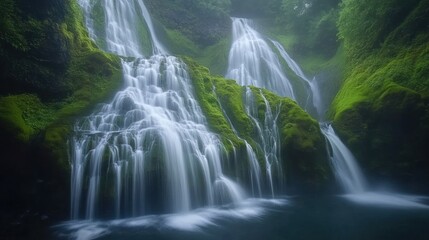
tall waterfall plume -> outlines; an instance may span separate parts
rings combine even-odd
[[[251,27],[251,21],[247,19],[233,18],[233,43],[230,50],[228,71],[226,77],[234,79],[241,85],[251,85],[268,89],[280,95],[294,99],[297,97],[294,94],[293,86],[289,81],[281,64],[277,56],[261,35],[255,29]],[[327,140],[327,148],[333,169],[338,180],[345,192],[352,193],[357,193],[365,190],[365,181],[360,169],[354,157],[337,135],[330,124],[321,123],[321,131],[325,136]],[[319,87],[315,79],[309,80],[305,75],[299,66],[289,55],[280,43],[271,40],[271,42],[288,66],[302,82],[307,89],[307,101],[300,105],[310,113],[315,109],[313,115],[317,118],[322,118],[323,112]],[[248,109],[252,107],[253,102],[247,97],[245,102]],[[253,117],[256,127],[260,124]],[[265,140],[259,141],[263,146]],[[251,112],[248,111],[248,115],[252,116]]]
[[[268,89],[282,96],[286,96],[295,99],[294,90],[293,92],[292,86],[283,71],[277,55],[272,51],[269,45],[257,31],[251,27],[252,21],[247,19],[239,18],[232,18],[233,30],[233,40],[228,59],[229,63],[226,77],[236,80],[238,84],[246,86],[249,85]]]
[[[225,156],[223,146],[217,135],[208,130],[206,120],[198,103],[195,99],[191,82],[186,65],[178,58],[169,55],[157,38],[148,12],[143,1],[105,1],[102,5],[106,14],[106,30],[107,50],[121,55],[140,58],[130,62],[123,61],[124,88],[118,92],[111,102],[103,105],[95,112],[77,123],[72,141],[71,214],[73,219],[93,219],[112,216],[121,217],[140,216],[147,213],[160,212],[184,212],[197,207],[241,201],[246,195],[240,186],[224,174],[222,168],[222,161]],[[142,15],[151,34],[154,56],[142,59],[143,53],[135,34],[135,19]],[[89,1],[80,0],[81,6],[89,6]],[[100,212],[101,208],[112,209],[111,213]]]
[[[273,91],[282,96],[287,96],[293,99],[295,98],[291,83],[283,72],[281,65],[277,56],[271,49],[269,45],[257,31],[251,27],[252,21],[247,19],[239,18],[232,18],[233,30],[233,41],[229,55],[229,63],[226,78],[234,79],[240,85],[247,86],[244,101],[247,115],[252,121],[259,137],[255,139],[260,149],[263,153],[263,157],[266,169],[265,172],[272,195],[274,196],[274,188],[281,188],[283,183],[282,178],[282,170],[280,154],[280,141],[277,124],[278,111],[274,110],[276,106],[270,106],[261,90],[258,94],[263,98],[265,105],[265,119],[262,121],[259,120],[255,106],[255,97],[251,90],[248,86],[254,86],[268,89]],[[255,150],[246,142],[249,159],[256,158]],[[252,174],[256,175],[256,172]]]

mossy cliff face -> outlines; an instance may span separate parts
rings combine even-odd
[[[227,13],[229,6],[228,1],[210,0],[178,0],[174,1],[162,0],[149,0],[145,2],[153,16],[161,22],[165,26],[170,29],[174,29],[178,31],[189,38],[194,42],[202,46],[207,46],[215,44],[227,36],[230,32],[231,26],[229,17]]]
[[[217,74],[224,74],[227,68],[227,62],[229,50],[231,43],[231,29],[232,25],[231,20],[228,14],[229,8],[229,0],[179,0],[175,1],[161,0],[149,0],[145,2],[151,14],[156,30],[158,37],[162,39],[170,54],[175,55],[191,56],[195,60],[204,65],[209,67],[211,71]]]
[[[357,38],[352,38],[350,29],[341,31],[344,22],[348,21],[347,26],[358,19],[344,16],[356,14],[366,14],[366,12],[354,12],[357,2],[347,1],[343,8],[340,19],[340,32],[343,36],[348,57],[348,68],[345,81],[343,86],[333,102],[331,115],[334,121],[334,125],[338,133],[352,149],[360,162],[366,174],[376,182],[392,182],[402,186],[406,190],[427,191],[429,164],[429,104],[428,100],[429,92],[429,49],[428,18],[429,1],[421,1],[408,2],[406,8],[391,14],[398,14],[402,17],[390,21],[390,14],[384,11],[397,11],[394,7],[383,11],[378,21],[388,21],[384,29],[377,29],[376,38],[371,42],[366,42],[365,47],[356,48],[362,45]],[[389,4],[387,0],[382,4]],[[361,36],[365,39],[370,36]]]
[[[2,220],[9,223],[31,221],[36,224],[61,218],[67,218],[69,204],[68,200],[69,172],[67,141],[76,118],[87,113],[95,104],[109,97],[121,82],[120,59],[99,50],[89,38],[84,26],[79,7],[75,1],[40,0],[36,2],[25,0],[16,1],[6,0],[0,3],[0,26],[2,34],[0,38],[0,61],[1,75],[0,116],[2,164],[4,173],[1,177],[2,201],[0,205],[5,208]],[[28,225],[22,224],[10,229],[21,234],[31,234],[33,230],[23,229]]]
[[[313,119],[292,100],[280,97],[266,90],[257,89],[252,87],[252,91],[255,97],[255,106],[258,111],[258,118],[262,120],[265,118],[266,106],[261,93],[270,104],[273,112],[279,112],[277,123],[280,131],[281,153],[284,170],[287,176],[287,191],[292,192],[321,191],[326,185],[330,178],[330,171],[325,152],[325,143],[317,122]],[[207,118],[208,123],[212,131],[219,134],[228,151],[232,149],[231,144],[245,155],[245,145],[241,139],[245,139],[254,147],[258,132],[252,121],[246,113],[243,101],[246,89],[232,80],[227,80],[222,77],[210,75],[209,70],[190,59],[185,58],[190,73],[193,80],[197,98]],[[238,136],[234,133],[231,124],[237,132]]]

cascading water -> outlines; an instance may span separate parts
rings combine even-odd
[[[347,194],[346,197],[352,201],[363,204],[373,204],[387,206],[421,208],[427,209],[427,206],[419,202],[420,200],[414,196],[410,196],[388,193],[380,193],[368,192],[368,188],[363,174],[355,158],[351,152],[336,134],[330,123],[320,122],[321,131],[324,135],[326,139],[326,145],[333,171],[337,180]],[[308,96],[315,108],[314,113],[311,107],[306,104],[302,107],[315,117],[321,121],[324,117],[325,106],[322,102],[321,92],[318,83],[315,78],[309,80],[305,75],[299,66],[288,54],[280,43],[273,41],[272,42],[290,69],[306,84],[308,91]]]
[[[327,141],[327,149],[336,178],[343,188],[344,191],[348,193],[360,193],[365,191],[365,180],[356,160],[350,151],[336,134],[330,123],[320,123],[321,130]],[[314,79],[311,81],[306,77],[297,63],[290,57],[281,44],[275,41],[272,41],[278,50],[280,54],[287,63],[290,69],[307,84],[313,104],[316,110],[316,117],[320,119],[323,114],[320,92],[317,83]]]
[[[319,119],[323,117],[323,113],[321,112],[322,108],[321,104],[322,102],[318,84],[315,78],[309,80],[305,75],[299,66],[289,55],[281,44],[277,41],[271,40],[271,41],[277,49],[281,56],[285,61],[290,69],[301,79],[303,80],[307,87],[308,92],[307,100],[303,107],[307,112],[312,113],[315,117]],[[313,109],[315,110],[313,113]]]
[[[276,54],[272,51],[267,42],[263,39],[261,35],[251,27],[251,21],[247,19],[237,18],[232,18],[233,30],[233,43],[230,50],[229,57],[229,63],[226,77],[236,80],[238,84],[246,86],[249,85],[268,89],[282,96],[286,96],[295,99],[295,97],[292,86],[282,70],[281,65]]]
[[[328,146],[328,153],[332,163],[335,175],[345,191],[349,193],[360,193],[365,191],[365,180],[358,165],[356,160],[353,155],[336,134],[334,130],[330,124],[325,123],[321,123],[321,129],[327,140],[329,142]]]
[[[252,85],[266,88],[283,96],[295,99],[293,92],[292,86],[282,69],[277,57],[259,33],[256,32],[250,25],[250,20],[245,19],[233,18],[233,43],[230,51],[228,72],[226,76],[235,79],[240,85]],[[337,136],[330,125],[321,124],[321,129],[327,140],[328,147],[333,168],[338,179],[345,191],[355,193],[364,191],[364,178],[352,154]],[[281,56],[285,61],[289,67],[299,78],[303,80],[308,89],[308,99],[312,104],[310,108],[307,103],[304,107],[308,112],[313,106],[316,110],[316,118],[322,117],[321,100],[319,91],[316,80],[311,81],[306,77],[298,65],[287,53],[281,44],[275,41],[271,41]],[[252,108],[252,102],[250,97],[245,100],[248,109]],[[251,117],[257,125],[258,126],[257,118]],[[271,66],[263,70],[260,66]],[[286,91],[281,86],[288,86]],[[248,111],[248,116],[254,115]],[[277,89],[272,87],[277,85]]]
[[[90,15],[94,6],[94,2],[93,1],[83,0],[78,0],[78,3],[81,7],[84,13],[85,17],[85,24],[87,27],[90,38],[94,40],[97,38],[95,33],[94,32],[94,24],[93,20]]]
[[[154,56],[147,59],[140,58],[132,62],[123,61],[123,68],[125,83],[124,89],[118,92],[111,103],[103,105],[98,111],[78,122],[75,128],[75,135],[72,142],[72,171],[71,214],[73,219],[83,218],[92,219],[108,214],[99,213],[99,209],[114,209],[111,214],[117,217],[140,216],[149,212],[184,212],[196,207],[241,201],[245,196],[241,187],[225,175],[222,170],[223,146],[218,137],[207,129],[206,121],[198,104],[194,97],[190,79],[184,63],[173,56],[167,56],[164,48],[157,39],[146,8],[141,0],[134,1],[104,1],[103,5],[106,15],[106,28],[107,50],[124,56],[141,57],[143,54],[134,33],[134,20],[137,16],[138,5],[152,35],[153,52]],[[82,6],[88,6],[89,2],[81,1]]]
[[[232,18],[233,30],[233,43],[229,55],[229,66],[227,72],[226,77],[236,80],[238,84],[245,86],[251,85],[268,89],[273,91],[283,96],[287,96],[293,99],[295,98],[292,86],[283,71],[279,59],[259,33],[254,30],[250,25],[251,21],[247,19],[237,18]],[[246,94],[244,98],[246,112],[248,116],[252,121],[257,131],[258,135],[257,143],[262,152],[266,170],[267,181],[271,191],[272,196],[274,196],[275,188],[281,188],[282,182],[282,169],[280,161],[280,148],[278,129],[276,122],[278,114],[273,114],[271,107],[261,91],[259,93],[263,99],[265,104],[265,117],[264,121],[260,121],[258,117],[258,113],[254,105],[254,96],[250,88],[246,86]],[[250,165],[256,165],[257,160],[256,155],[250,144],[246,142],[247,155],[249,159],[254,159]],[[258,170],[250,174],[257,180],[252,180],[252,183],[260,180]],[[274,174],[276,181],[272,179]],[[255,184],[253,188],[255,192]]]
[[[255,106],[254,101],[255,97],[252,91],[249,87],[246,87],[246,94],[245,98],[246,108],[246,112],[247,114],[253,122],[256,128],[257,132],[257,136],[259,136],[258,142],[260,145],[264,154],[263,158],[265,162],[266,171],[268,183],[270,187],[272,196],[274,197],[275,191],[274,192],[275,184],[273,180],[273,175],[275,176],[277,187],[281,189],[282,181],[282,168],[280,162],[280,139],[277,125],[277,121],[278,111],[274,115],[269,103],[265,97],[262,91],[260,89],[259,93],[263,100],[265,105],[265,114],[263,122],[260,122],[257,116],[258,112]]]
[[[261,168],[259,164],[257,156],[254,149],[248,141],[240,137],[228,115],[224,109],[221,102],[218,98],[214,87],[213,92],[214,96],[216,96],[217,101],[223,112],[223,114],[227,120],[236,136],[242,141],[244,142],[246,149],[246,153],[248,161],[248,176],[243,176],[237,172],[240,165],[237,160],[238,160],[234,149],[234,156],[236,172],[236,177],[241,177],[248,178],[250,183],[253,196],[262,196],[262,185],[263,185]],[[271,194],[274,198],[274,185],[272,176],[271,171],[271,163],[267,160],[272,160],[265,155],[265,163],[267,167],[267,171],[268,183],[270,188]],[[260,127],[259,122],[254,120],[255,125],[258,130],[259,135],[264,141],[265,134],[263,135]],[[282,176],[280,173],[277,177],[279,187],[282,183]],[[277,172],[281,172],[281,166],[277,161],[275,166],[278,167]],[[277,150],[277,146],[274,142],[271,149]],[[271,111],[268,102],[267,105],[267,111]],[[274,120],[271,126],[276,127]],[[247,107],[245,112],[249,114],[249,110]],[[246,94],[246,99],[249,99],[249,94]],[[270,148],[264,145],[264,150]],[[269,156],[273,155],[271,151],[269,155]],[[234,145],[231,143],[232,147]],[[266,143],[265,141],[262,143]],[[274,159],[277,160],[277,158]]]
[[[243,196],[240,189],[223,175],[221,166],[222,146],[217,136],[209,132],[205,126],[205,120],[197,103],[193,97],[189,78],[184,65],[176,57],[156,55],[148,59],[141,59],[136,62],[124,63],[124,75],[126,88],[118,93],[112,102],[103,106],[100,111],[84,119],[76,125],[75,152],[73,160],[73,216],[77,218],[81,209],[78,205],[86,194],[86,218],[92,219],[97,216],[96,212],[100,202],[101,187],[110,183],[115,190],[115,205],[117,217],[130,215],[139,216],[150,210],[145,205],[147,194],[154,200],[166,199],[161,208],[171,212],[180,212],[187,211],[194,207],[219,203],[218,199],[240,200]],[[82,169],[86,169],[88,179],[86,192],[81,183],[86,179],[82,175]],[[165,194],[152,190],[151,183],[164,190]]]

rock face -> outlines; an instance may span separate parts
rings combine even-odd
[[[0,237],[13,238],[44,238],[46,227],[56,221],[68,219],[69,193],[69,171],[67,147],[67,139],[76,117],[108,96],[118,87],[121,81],[120,61],[118,57],[106,54],[98,49],[89,38],[83,25],[79,7],[75,1],[46,0],[30,1],[25,0],[19,1],[5,0],[0,2],[0,79],[0,128],[1,132],[0,147],[2,158],[3,173],[1,177],[0,186],[2,198],[0,203],[3,214],[1,224],[6,228],[0,232]]]
[[[384,7],[369,8],[362,12],[355,6],[365,4],[358,1],[349,1],[343,5],[340,13],[339,26],[340,34],[343,38],[348,59],[346,78],[343,85],[335,99],[332,106],[334,125],[340,135],[351,148],[360,162],[364,171],[374,185],[382,185],[391,184],[402,187],[404,191],[428,192],[429,177],[427,173],[429,169],[429,120],[429,107],[428,103],[429,89],[429,55],[428,12],[429,1],[421,0],[416,0],[398,7],[399,2],[395,3],[386,1]],[[382,9],[383,14],[375,15],[371,13]],[[367,23],[377,27],[369,30]],[[377,22],[386,22],[386,24],[373,24]],[[364,18],[366,23],[361,23]],[[370,41],[374,36],[378,37]]]
[[[281,156],[287,181],[287,192],[318,192],[326,190],[328,183],[331,179],[331,173],[325,151],[325,142],[317,121],[312,118],[292,100],[280,97],[268,91],[251,87],[256,100],[254,104],[258,112],[258,118],[263,122],[266,112],[266,107],[262,93],[272,108],[278,110],[278,117],[277,122],[280,132]],[[243,138],[251,144],[258,138],[256,128],[246,113],[243,101],[246,92],[245,87],[240,86],[234,81],[210,75],[208,69],[187,58],[186,61],[193,79],[197,97],[208,119],[208,123],[212,130],[220,135],[226,146],[230,146],[231,141],[236,148],[244,150]],[[238,139],[224,115],[227,114],[229,119],[235,127],[238,134],[242,139]]]
[[[429,164],[428,158],[429,154],[429,99],[411,90],[393,85],[384,90],[382,94],[374,102],[361,102],[337,115],[334,124],[339,133],[347,142],[359,160],[367,175],[374,183],[382,184],[386,182],[401,186],[404,190],[413,191],[427,192]]]
[[[199,1],[188,1],[184,0],[180,1],[156,0],[148,0],[146,4],[154,18],[168,28],[177,30],[179,31],[193,41],[204,47],[214,44],[227,37],[230,33],[231,29],[230,17],[225,13],[226,9],[223,9],[219,6],[209,4],[205,4]]]
[[[0,76],[2,80],[0,84],[1,94],[9,93],[36,92],[43,98],[64,97],[70,90],[63,80],[64,76],[70,56],[66,40],[61,34],[60,23],[65,20],[66,10],[63,6],[56,1],[37,1],[40,3],[35,4],[31,1],[13,1],[7,0],[2,2],[1,15],[1,29],[4,34],[0,39]]]

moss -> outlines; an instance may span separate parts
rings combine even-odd
[[[428,57],[429,44],[424,44],[419,46],[411,46],[404,49],[392,57],[387,56],[383,56],[383,50],[378,54],[368,58],[360,64],[356,66],[349,72],[344,84],[333,103],[334,119],[337,119],[337,114],[354,107],[354,105],[363,102],[372,102],[390,86],[394,83],[417,91],[421,94],[425,95],[429,94],[429,73],[427,69]]]
[[[228,58],[230,46],[232,41],[230,36],[229,36],[222,39],[218,42],[203,49],[199,52],[200,54],[194,57],[198,62],[204,65],[209,67],[210,71],[214,74],[224,75],[227,70],[228,64]]]
[[[153,18],[158,20],[163,25],[170,29],[173,29],[185,36],[186,36],[199,46],[204,47],[212,45],[218,42],[228,34],[231,28],[229,16],[224,11],[218,4],[218,1],[212,1],[211,3],[207,3],[207,1],[178,1],[156,0],[150,0],[145,2]]]
[[[191,77],[193,81],[198,102],[201,106],[204,112],[210,127],[212,130],[220,135],[222,140],[226,146],[230,146],[229,141],[232,141],[234,145],[240,145],[240,141],[234,133],[223,113],[218,101],[218,96],[213,91],[213,87],[222,80],[222,79],[211,76],[208,69],[198,64],[189,58],[184,58],[185,61],[189,69]],[[241,98],[241,91],[239,86],[233,84],[231,80],[222,84],[231,86],[228,87],[234,91],[239,93],[238,97]],[[235,107],[235,111],[239,108],[238,104],[243,102],[240,98]],[[241,119],[238,117],[234,117],[234,119]],[[225,97],[232,97],[231,95],[227,96]],[[238,111],[242,113],[244,110]]]
[[[23,94],[1,98],[2,128],[26,143],[44,132],[44,141],[47,149],[52,150],[54,158],[63,163],[67,162],[67,135],[70,131],[75,119],[85,113],[97,103],[109,97],[119,86],[121,82],[120,58],[100,51],[89,37],[83,24],[83,19],[79,7],[75,1],[68,1],[64,6],[65,14],[63,20],[56,25],[51,23],[55,30],[51,34],[59,34],[56,41],[63,41],[66,46],[68,61],[61,63],[65,71],[63,75],[55,75],[69,91],[68,96],[59,99],[55,98],[42,99],[34,94]],[[32,48],[37,47],[39,52],[45,50],[43,45],[33,45]],[[36,23],[40,23],[44,21],[30,20]],[[48,67],[47,72],[53,71]],[[31,81],[37,82],[37,78]]]
[[[9,132],[8,136],[9,135],[16,136],[17,139],[26,142],[28,141],[33,132],[33,129],[27,125],[23,117],[23,113],[22,109],[18,105],[17,100],[18,96],[13,96],[11,97],[4,97],[0,99],[0,124],[3,130]]]
[[[187,37],[177,30],[176,29],[172,29],[164,28],[164,35],[165,33],[164,39],[166,39],[167,46],[168,46],[170,51],[175,54],[180,55],[186,55],[193,56],[197,55],[199,51],[201,51],[199,46]]]
[[[189,56],[196,60],[199,63],[203,65],[208,67],[212,73],[219,74],[223,75],[227,69],[229,49],[231,42],[230,36],[223,38],[217,42],[206,46],[202,46],[195,42],[190,39],[182,33],[175,29],[171,29],[163,27],[161,32],[161,38],[165,39],[166,45],[171,53],[175,55]]]
[[[311,192],[317,192],[324,188],[331,178],[330,169],[326,156],[324,138],[320,131],[319,123],[297,105],[297,103],[287,98],[282,98],[266,90],[261,90],[265,97],[272,107],[275,113],[277,108],[279,113],[277,123],[280,131],[281,153],[284,163],[285,171],[287,174],[287,178],[290,183],[290,187],[296,191],[300,191],[293,188],[301,188]],[[259,96],[259,107],[266,105]]]
[[[350,107],[337,113],[333,123],[337,132],[351,149],[370,178],[375,181],[389,181],[405,186],[413,185],[413,190],[421,191],[429,180],[426,176],[429,169],[429,163],[426,158],[428,154],[429,129],[428,118],[429,108],[428,99],[417,92],[401,86],[395,83],[389,83],[377,91],[379,95],[370,100],[357,102]]]
[[[427,115],[429,110],[427,97],[429,93],[429,49],[427,27],[429,0],[408,2],[406,8],[389,7],[393,2],[383,2],[384,7],[378,16],[373,14],[374,21],[367,21],[373,29],[350,27],[341,30],[345,41],[347,68],[344,84],[335,99],[332,106],[331,115],[338,133],[352,149],[369,175],[377,180],[384,179],[389,181],[422,189],[429,181],[427,174],[429,163],[425,159],[428,154],[428,132]],[[363,16],[376,9],[369,9],[364,12],[351,8],[343,6],[342,14]],[[358,18],[340,19],[340,23],[359,24]],[[350,35],[357,34],[361,31],[373,31],[377,33],[354,37]],[[384,22],[383,27],[374,29],[374,23],[378,21]],[[362,3],[348,1],[348,4],[360,5]]]
[[[251,87],[254,96],[255,106],[258,112],[259,121],[264,121],[266,112],[266,106],[263,96],[268,100],[274,114],[278,114],[277,124],[280,131],[281,155],[284,162],[284,167],[290,181],[290,186],[303,189],[320,190],[329,178],[329,167],[325,157],[323,137],[320,131],[318,123],[313,119],[292,100],[280,97],[267,90]],[[266,163],[262,160],[261,151],[256,142],[259,137],[252,121],[246,113],[243,101],[246,88],[238,85],[234,81],[210,75],[209,70],[189,58],[184,58],[187,64],[194,83],[197,98],[207,119],[211,130],[219,134],[226,147],[231,151],[230,140],[239,151],[245,147],[232,128],[230,122],[241,139],[245,139],[256,150],[261,167]],[[229,116],[229,122],[225,117]]]

